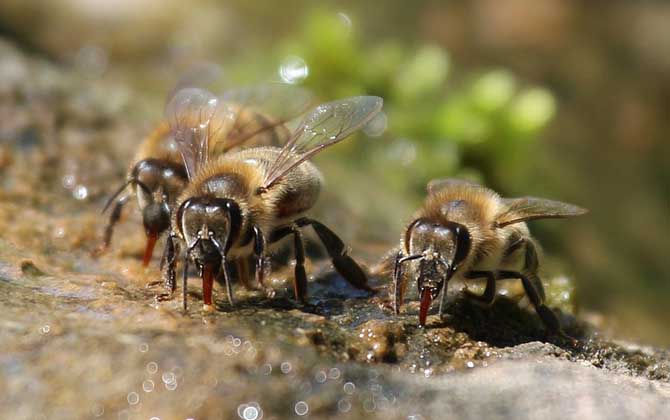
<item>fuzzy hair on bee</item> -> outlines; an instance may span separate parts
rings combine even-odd
[[[365,273],[349,254],[344,244],[334,232],[320,222],[304,215],[316,203],[323,180],[321,173],[309,160],[312,156],[344,139],[367,124],[381,110],[382,98],[365,96],[349,98],[320,105],[306,115],[282,147],[254,147],[230,153],[211,159],[206,151],[210,136],[218,129],[212,126],[213,117],[227,113],[210,93],[204,90],[187,89],[176,93],[166,112],[185,163],[190,182],[175,204],[170,231],[163,258],[163,280],[167,291],[158,299],[170,299],[176,288],[175,271],[180,248],[184,247],[182,288],[184,309],[187,301],[188,266],[191,261],[199,268],[203,284],[203,299],[205,307],[212,307],[212,285],[214,278],[220,278],[225,285],[229,304],[234,303],[230,277],[229,259],[252,256],[256,257],[256,282],[264,289],[266,255],[271,247],[284,237],[292,236],[295,256],[294,295],[297,300],[304,301],[307,295],[307,277],[304,266],[305,254],[302,227],[311,226],[323,244],[336,270],[355,287],[370,291]],[[200,116],[194,122],[192,115]]]
[[[115,224],[119,221],[123,207],[132,195],[136,195],[138,207],[141,212],[147,239],[143,260],[143,266],[149,265],[157,239],[169,229],[172,211],[177,198],[189,182],[188,166],[184,159],[194,159],[191,155],[185,156],[175,140],[174,124],[169,123],[169,114],[140,144],[128,170],[125,182],[109,199],[103,211],[112,207],[110,218],[105,230],[103,242],[98,251],[102,252],[110,246]],[[286,85],[264,84],[231,89],[215,99],[222,111],[209,117],[207,144],[199,151],[207,155],[201,159],[214,159],[229,152],[247,147],[276,146],[285,143],[290,133],[284,123],[303,113],[312,99],[311,93],[303,89]],[[183,126],[199,120],[202,116],[196,112],[182,112],[179,116]],[[291,98],[291,106],[281,106],[287,99]],[[176,92],[172,92],[168,99],[168,104]]]
[[[486,278],[486,288],[481,296],[466,290],[467,296],[488,304],[492,303],[496,295],[496,281],[506,279],[520,279],[531,303],[548,330],[553,333],[563,334],[557,316],[546,306],[544,289],[538,273],[539,267],[539,246],[530,234],[525,221],[544,218],[563,218],[585,214],[586,210],[570,204],[534,197],[508,199],[481,185],[455,179],[432,180],[428,185],[428,195],[423,205],[413,216],[401,235],[400,246],[394,253],[386,257],[380,267],[388,271],[392,265],[394,289],[394,311],[399,314],[408,281],[416,281],[420,301],[419,322],[424,327],[431,303],[442,293],[439,311],[441,317],[445,311],[448,281],[458,279],[467,284],[469,280]]]

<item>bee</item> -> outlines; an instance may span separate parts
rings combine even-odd
[[[393,275],[394,291],[393,305],[395,313],[399,315],[408,279],[416,279],[420,302],[419,325],[425,326],[428,312],[432,302],[443,291],[438,314],[442,317],[446,307],[447,285],[452,278],[459,278],[467,284],[468,280],[486,278],[485,291],[480,295],[465,289],[466,296],[487,304],[492,304],[496,296],[496,281],[507,279],[520,279],[525,292],[538,315],[549,332],[563,335],[558,318],[545,303],[545,292],[538,273],[539,265],[539,247],[529,232],[526,221],[545,218],[563,218],[586,214],[586,210],[574,205],[540,198],[528,197],[508,199],[503,198],[493,191],[480,185],[456,179],[432,180],[428,185],[428,195],[423,206],[414,216],[401,237],[400,250],[395,254]]]
[[[103,242],[98,252],[106,250],[111,243],[114,227],[121,217],[122,209],[132,195],[136,195],[138,208],[142,214],[144,228],[147,238],[143,261],[144,266],[149,265],[157,239],[170,227],[171,210],[177,198],[187,185],[189,179],[183,156],[179,151],[168,121],[162,121],[158,126],[140,145],[127,174],[126,181],[108,200],[102,212],[113,206],[104,234]],[[226,115],[220,114],[221,121],[211,121],[219,127],[216,134],[208,138],[207,154],[213,157],[244,146],[282,145],[290,134],[284,123],[304,112],[312,99],[311,92],[279,83],[237,88],[227,91],[217,100],[225,104],[230,113]],[[289,97],[291,106],[284,105]],[[198,115],[192,115],[187,118],[195,119]]]
[[[255,280],[264,288],[266,256],[272,246],[288,235],[293,237],[295,260],[293,289],[296,300],[305,301],[307,293],[307,278],[304,266],[305,252],[301,228],[311,226],[324,246],[336,270],[355,287],[370,291],[365,273],[349,254],[342,240],[325,225],[304,215],[316,202],[322,185],[322,175],[309,159],[323,150],[341,141],[368,123],[382,108],[382,98],[368,96],[354,97],[320,105],[307,114],[282,147],[264,147],[250,148],[212,158],[206,151],[209,138],[218,132],[217,121],[225,120],[232,110],[216,101],[214,96],[202,89],[186,89],[177,93],[167,109],[168,118],[176,141],[184,157],[190,182],[176,202],[162,262],[163,268],[162,276],[166,293],[156,297],[160,300],[170,299],[176,288],[176,265],[181,243],[184,247],[182,291],[184,310],[187,308],[187,281],[189,260],[198,267],[203,283],[203,299],[205,308],[211,308],[213,279],[220,278],[225,286],[229,303],[234,304],[230,278],[230,259],[253,255],[256,259]],[[191,115],[198,115],[198,120],[191,120]]]

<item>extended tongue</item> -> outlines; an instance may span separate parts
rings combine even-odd
[[[147,235],[147,242],[143,259],[143,267],[147,267],[151,260],[154,248],[158,238],[158,234],[152,232]]]
[[[427,315],[432,301],[432,297],[430,289],[426,288],[421,291],[420,305],[419,322],[421,326],[425,326],[426,322]]]

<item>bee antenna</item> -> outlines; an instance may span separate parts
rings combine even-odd
[[[178,223],[178,227],[179,231],[183,234],[182,222],[182,218],[184,210],[187,206],[191,204],[192,199],[190,198],[184,201],[179,207],[176,214],[176,219]]]
[[[119,188],[116,191],[107,201],[101,213],[105,213],[107,210],[116,199],[133,181],[132,179],[131,179],[127,181]]]
[[[223,248],[222,246],[223,251],[227,254],[236,239],[239,237],[242,223],[242,217],[239,205],[234,200],[228,199],[217,199],[219,205],[226,210],[226,214],[228,219],[229,225],[228,233]]]
[[[449,228],[453,231],[456,238],[456,250],[450,269],[452,273],[456,271],[461,263],[464,261],[470,251],[471,245],[471,237],[469,231],[466,226],[455,222],[450,222]]]
[[[146,184],[145,184],[137,179],[132,179],[128,182],[131,183],[133,183],[140,187],[145,193],[153,199],[153,197],[151,191]]]

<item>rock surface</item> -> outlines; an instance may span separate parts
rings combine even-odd
[[[156,258],[146,271],[140,263],[144,235],[136,213],[130,213],[117,229],[113,250],[99,258],[92,257],[106,219],[98,214],[106,194],[119,184],[142,130],[126,120],[132,106],[122,88],[87,82],[51,64],[21,54],[9,44],[0,42],[0,233],[0,411],[16,419],[51,418],[231,418],[262,419],[299,417],[400,418],[479,418],[502,419],[535,418],[655,418],[670,411],[670,357],[668,351],[606,341],[588,325],[565,312],[561,315],[568,332],[579,339],[578,346],[546,336],[535,315],[511,298],[501,296],[490,309],[473,304],[454,289],[447,319],[430,315],[427,329],[417,328],[417,304],[407,304],[403,315],[395,318],[386,308],[385,277],[372,279],[383,290],[374,298],[351,288],[318,258],[307,269],[312,275],[309,304],[298,304],[290,298],[288,269],[277,269],[271,280],[278,292],[274,299],[236,285],[237,307],[230,308],[221,289],[215,289],[216,311],[200,311],[201,290],[194,276],[189,287],[190,309],[184,314],[179,298],[159,304],[153,298],[161,289],[145,286],[159,277]]]

